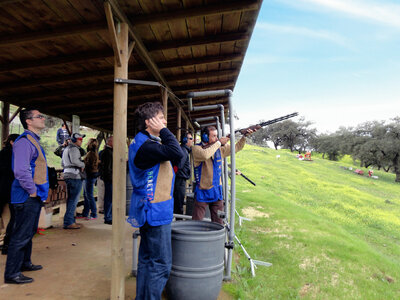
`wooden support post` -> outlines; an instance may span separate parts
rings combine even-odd
[[[181,129],[181,109],[179,106],[177,109],[177,124],[178,130],[177,128],[177,133],[176,137],[179,142],[181,139],[182,132]]]
[[[162,104],[164,108],[164,114],[165,120],[167,120],[168,108],[168,93],[167,89],[161,87],[161,92]]]
[[[9,122],[10,104],[5,102],[3,102],[2,113],[2,122],[1,139],[0,143],[1,143],[0,149],[2,148],[3,144],[3,143],[7,138],[9,134]]]
[[[80,117],[77,115],[72,115],[72,134],[75,133],[80,133]]]
[[[112,196],[113,200],[112,219],[113,223],[112,228],[112,254],[111,291],[111,300],[121,300],[125,299],[125,251],[124,247],[125,243],[125,228],[126,194],[126,159],[127,115],[127,110],[128,88],[127,84],[120,84],[114,83],[114,103],[113,126],[113,155]],[[116,32],[120,53],[119,52],[121,66],[118,66],[117,59],[115,59],[114,73],[114,78],[128,78],[128,61],[129,57],[128,42],[128,27],[126,23],[120,23],[120,32]]]

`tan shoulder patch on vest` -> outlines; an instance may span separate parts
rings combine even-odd
[[[38,152],[38,156],[35,162],[35,167],[34,176],[33,181],[34,179],[35,184],[40,185],[45,184],[47,181],[47,164],[43,154],[40,146],[34,138],[28,134],[29,135],[26,135],[29,140],[36,148]]]
[[[150,202],[152,203],[156,203],[166,201],[171,199],[171,193],[173,174],[173,170],[170,162],[169,161],[165,161],[161,163],[160,164],[159,173],[158,173],[155,193],[154,198],[154,200]]]

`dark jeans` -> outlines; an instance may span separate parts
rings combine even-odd
[[[193,212],[192,217],[193,220],[201,220],[204,218],[206,206],[209,205],[211,217],[211,221],[216,223],[223,224],[223,220],[222,219],[218,217],[218,210],[223,211],[224,209],[223,201],[221,200],[216,201],[207,203],[208,202],[200,202],[196,200],[195,200]]]
[[[183,208],[185,195],[186,185],[186,179],[185,179],[181,177],[176,177],[175,179],[174,192],[173,197],[174,195],[174,213],[177,214],[183,214]]]
[[[67,191],[68,195],[67,200],[67,204],[66,211],[64,217],[64,228],[74,223],[75,223],[75,213],[77,205],[80,195],[82,187],[82,180],[80,179],[65,179],[65,180],[67,187]]]
[[[93,194],[94,184],[96,180],[96,177],[87,177],[84,182],[85,182],[84,189],[84,204],[83,215],[84,217],[88,217],[90,211],[90,217],[95,218],[97,218],[97,212],[96,203]]]
[[[20,275],[22,266],[28,266],[31,264],[32,242],[32,238],[37,231],[41,207],[42,207],[42,203],[41,199],[37,197],[33,198],[29,197],[24,203],[16,204],[12,204],[15,215],[15,220],[9,245],[4,277],[7,279]]]
[[[104,193],[104,221],[108,222],[111,221],[112,221],[112,182],[110,182],[104,181],[105,192]]]
[[[171,234],[171,224],[169,224],[158,226],[151,226],[146,222],[140,229],[140,234],[141,238],[139,252],[136,288],[136,300],[157,300],[161,299],[161,294],[169,277],[172,265]]]

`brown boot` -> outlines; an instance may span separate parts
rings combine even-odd
[[[63,228],[65,229],[80,229],[81,228],[78,224],[74,223],[66,227]]]

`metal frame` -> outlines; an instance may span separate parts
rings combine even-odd
[[[225,220],[228,219],[230,229],[228,232],[228,239],[227,246],[228,252],[225,259],[225,273],[224,280],[231,280],[232,253],[234,242],[235,204],[235,196],[236,192],[235,185],[235,141],[233,108],[232,99],[232,91],[228,89],[221,90],[198,92],[191,92],[187,94],[188,102],[188,107],[190,111],[199,111],[215,109],[219,109],[221,113],[220,115],[221,121],[221,128],[222,136],[225,136],[225,121],[224,106],[220,104],[216,105],[194,106],[192,104],[192,98],[200,97],[219,96],[228,96],[229,110],[229,114],[231,157],[231,165],[233,166],[231,169],[231,186],[230,201],[228,201],[228,173],[227,158],[224,158],[223,177],[224,188],[223,190],[225,202]],[[228,204],[229,206],[229,215],[228,212]],[[230,218],[227,218],[228,214]]]

